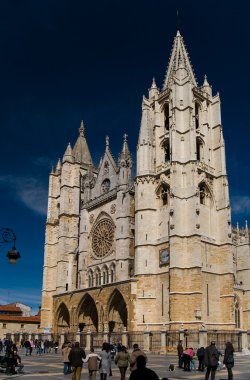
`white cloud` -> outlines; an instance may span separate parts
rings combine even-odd
[[[35,178],[31,177],[15,177],[11,175],[5,176],[0,176],[0,180],[5,186],[10,187],[15,194],[16,198],[22,202],[26,206],[41,215],[46,215],[47,211],[47,200],[48,190],[45,185]]]
[[[248,196],[232,196],[231,199],[231,203],[232,211],[236,214],[245,214],[250,213],[250,197]]]

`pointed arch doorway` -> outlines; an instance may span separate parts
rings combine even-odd
[[[108,319],[109,333],[112,334],[121,334],[125,327],[126,329],[128,325],[128,315],[127,306],[123,296],[120,291],[116,289],[111,295],[108,304]]]

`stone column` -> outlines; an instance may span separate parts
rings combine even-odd
[[[145,331],[144,334],[144,350],[147,351],[151,351],[150,336],[151,333],[149,331]]]
[[[207,330],[203,329],[199,330],[199,347],[207,347]]]
[[[90,330],[88,330],[86,336],[86,350],[90,350],[92,342],[92,334]]]
[[[182,340],[184,345],[184,329],[180,329],[179,332],[179,340]]]
[[[104,342],[108,342],[108,338],[109,340],[108,335],[108,327],[106,323],[104,326],[103,336],[103,340]]]
[[[166,354],[167,350],[166,334],[166,329],[162,329],[161,332],[161,346],[160,353],[162,354]]]
[[[248,343],[247,331],[246,330],[242,330],[240,331],[241,337],[241,344],[242,352],[246,354],[249,354]]]
[[[60,336],[60,343],[62,346],[65,341],[65,337],[64,333],[61,333]]]
[[[126,347],[128,346],[128,335],[126,327],[125,326],[122,332],[122,345]]]
[[[80,338],[81,334],[80,331],[77,331],[76,335],[75,336],[75,341],[80,343]]]

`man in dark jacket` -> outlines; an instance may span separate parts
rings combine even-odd
[[[207,368],[205,378],[205,380],[207,380],[209,379],[210,371],[211,373],[211,380],[214,380],[216,371],[218,365],[219,357],[220,354],[215,345],[215,343],[213,340],[210,345],[207,348],[206,346],[204,357],[204,363]]]
[[[129,380],[136,380],[140,379],[147,380],[159,380],[159,378],[156,373],[152,370],[148,368],[146,368],[146,357],[143,355],[139,356],[138,356],[136,360],[137,364],[137,368],[131,372],[131,374],[129,378]]]
[[[86,357],[85,351],[81,348],[79,342],[75,342],[74,346],[71,350],[69,354],[69,360],[71,364],[72,368],[72,380],[80,380],[82,367],[83,363],[82,359],[85,359]]]

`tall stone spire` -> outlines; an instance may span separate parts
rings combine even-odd
[[[77,140],[73,149],[73,155],[75,159],[75,161],[81,163],[85,164],[92,165],[92,160],[88,146],[85,136],[85,127],[83,122],[82,120],[80,125],[79,132],[79,136]]]
[[[163,87],[163,91],[164,90],[169,87],[174,75],[176,75],[176,73],[178,69],[182,69],[186,71],[188,76],[189,76],[192,83],[196,88],[197,84],[189,57],[184,43],[183,38],[178,29],[176,36],[174,40],[173,46],[165,79]]]
[[[127,162],[129,160],[131,160],[131,156],[128,145],[127,136],[128,138],[127,134],[124,134],[123,137],[124,141],[123,139],[123,144],[121,152],[119,156],[119,162],[122,162],[120,161],[125,160]]]

